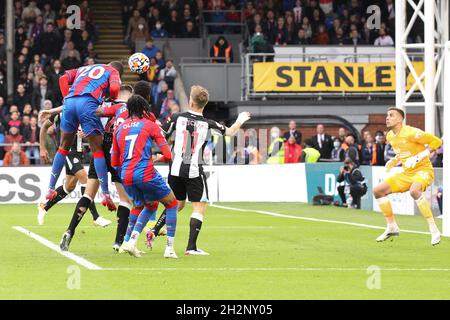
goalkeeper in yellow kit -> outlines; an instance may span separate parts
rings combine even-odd
[[[421,213],[428,222],[431,235],[431,245],[436,245],[440,242],[441,236],[440,232],[434,220],[430,205],[423,194],[427,187],[431,185],[434,179],[434,171],[429,158],[430,153],[440,147],[442,143],[441,139],[431,134],[410,126],[403,125],[405,115],[403,110],[393,107],[388,109],[386,120],[386,124],[389,131],[387,135],[387,142],[392,146],[396,156],[386,164],[387,171],[396,166],[401,162],[404,172],[396,174],[388,178],[373,189],[373,193],[381,210],[386,218],[387,222],[387,227],[384,233],[375,240],[380,241],[384,241],[393,236],[398,236],[400,231],[398,226],[395,221],[393,212],[389,198],[387,196],[392,193],[399,193],[409,191],[411,195],[414,199]]]

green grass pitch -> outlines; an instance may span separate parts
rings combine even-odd
[[[148,252],[140,259],[112,252],[115,226],[102,229],[93,227],[89,213],[84,217],[71,244],[71,252],[99,266],[103,270],[89,270],[11,227],[20,226],[57,244],[69,221],[74,205],[57,205],[48,213],[45,226],[38,226],[36,220],[36,207],[32,205],[0,205],[0,299],[450,299],[450,239],[444,238],[439,246],[431,247],[429,234],[403,233],[392,242],[378,243],[373,240],[383,231],[364,227],[265,215],[250,210],[262,210],[293,216],[384,226],[384,218],[378,213],[330,207],[317,207],[295,203],[234,203],[221,205],[244,209],[240,212],[210,206],[199,239],[199,247],[211,253],[206,257],[187,257],[183,256],[188,234],[188,223],[191,210],[189,204],[179,215],[175,245],[179,260],[166,260],[162,257],[166,238],[158,238],[153,251]],[[418,231],[427,231],[426,222],[420,217],[398,216],[399,228]],[[79,268],[79,290],[70,286],[74,268]],[[113,220],[113,215],[98,206],[102,215]],[[380,269],[374,273],[366,271],[370,265]],[[138,246],[145,251],[142,235]]]

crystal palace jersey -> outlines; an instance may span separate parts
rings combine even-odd
[[[89,94],[101,103],[102,102],[109,85],[116,82],[120,84],[120,77],[117,70],[110,66],[102,64],[94,64],[96,65],[86,66],[76,69],[65,71],[69,78],[69,81],[72,85],[66,98],[85,95]]]
[[[162,134],[161,129],[156,123],[147,119],[129,118],[115,128],[112,152],[113,158],[119,158],[118,164],[121,165],[121,178],[124,184],[128,186],[134,184],[142,183],[152,180],[155,171],[152,159],[152,147],[155,142],[160,148],[168,143]]]
[[[183,113],[178,113],[172,116],[170,120],[165,124],[163,128],[166,133],[166,137],[170,136],[175,131],[175,140],[173,148],[174,157],[171,166],[170,175],[188,178],[195,178],[199,176],[202,169],[203,159],[203,152],[210,134],[210,128],[219,131],[221,135],[225,134],[226,127],[220,124],[215,121],[204,118],[202,114],[190,111]]]

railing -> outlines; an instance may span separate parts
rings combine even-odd
[[[364,54],[358,53],[355,47],[355,53],[333,53],[321,54],[305,53],[305,47],[298,47],[303,52],[294,54],[272,53],[249,53],[242,55],[241,60],[241,89],[242,87],[241,100],[246,101],[257,98],[265,99],[271,96],[276,97],[308,97],[320,100],[324,97],[354,97],[365,98],[369,100],[373,97],[395,97],[395,92],[302,92],[256,92],[253,87],[253,64],[256,62],[321,62],[347,62],[351,63],[366,62],[380,62],[395,61],[395,54],[377,53]],[[411,61],[423,61],[423,53],[418,52],[411,55]],[[414,93],[411,95],[415,96],[418,94]]]
[[[221,27],[228,28],[238,27],[242,36],[246,35],[245,34],[245,18],[244,13],[242,9],[238,10],[202,10],[200,17],[201,35],[202,33],[204,40],[209,33],[209,26],[217,26]],[[206,20],[209,20],[210,14],[222,14],[226,15],[228,13],[240,13],[240,22],[210,22]]]

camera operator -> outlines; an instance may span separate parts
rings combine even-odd
[[[345,182],[344,185],[338,186],[338,191],[342,201],[343,206],[350,206],[354,208],[361,209],[361,197],[365,195],[367,191],[367,186],[365,182],[365,178],[361,172],[355,164],[350,158],[346,158],[344,162],[344,166],[340,167],[340,173],[337,178],[337,182]],[[352,199],[351,203],[347,204],[346,194],[349,193]]]

